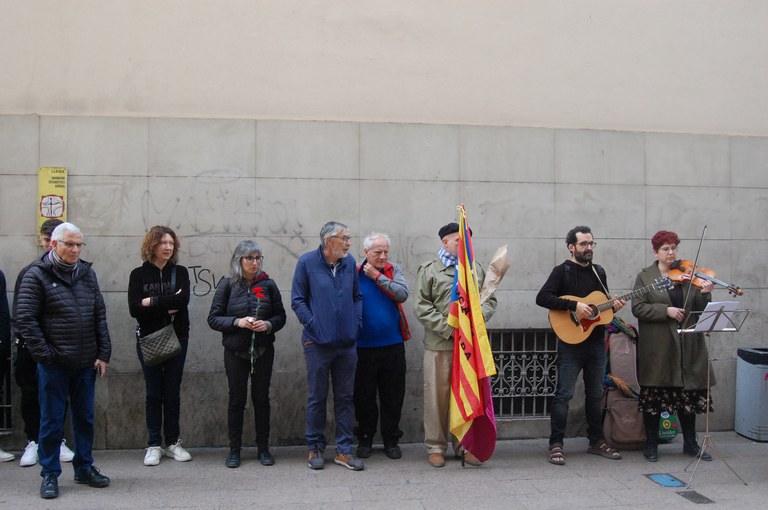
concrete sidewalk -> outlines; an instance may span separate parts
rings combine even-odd
[[[683,455],[681,439],[660,447],[660,461],[654,464],[646,462],[639,451],[627,451],[619,462],[586,454],[586,438],[566,439],[567,466],[553,466],[546,461],[547,439],[499,441],[494,457],[482,467],[461,467],[460,462],[451,460],[440,470],[429,465],[422,444],[403,445],[404,458],[391,461],[377,448],[362,472],[353,472],[332,463],[332,448],[326,451],[326,468],[320,472],[307,469],[304,447],[279,447],[272,449],[277,464],[265,468],[256,461],[256,448],[244,450],[242,467],[230,470],[223,465],[228,450],[221,448],[190,449],[194,460],[182,464],[164,456],[159,467],[143,467],[143,450],[95,451],[96,466],[113,479],[110,487],[101,490],[74,484],[71,465],[65,465],[59,483],[61,496],[54,500],[43,500],[37,495],[40,483],[39,466],[21,469],[16,461],[0,464],[0,508],[7,509],[217,508],[348,509],[388,508],[407,509],[539,509],[610,508],[663,509],[696,508],[700,506],[680,495],[688,490],[715,502],[705,507],[716,509],[768,509],[768,443],[756,443],[730,432],[712,433],[713,442],[724,458],[749,484],[745,486],[716,455],[712,462],[700,462],[690,489],[663,487],[645,476],[650,473],[667,473],[687,483],[695,466],[684,472],[691,459]]]

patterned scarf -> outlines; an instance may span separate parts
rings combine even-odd
[[[440,248],[438,255],[441,261],[446,267],[455,266],[458,264],[458,259],[454,256],[447,252],[444,248]]]

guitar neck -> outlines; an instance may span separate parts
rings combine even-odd
[[[598,305],[597,306],[600,311],[604,311],[612,307],[615,300],[627,301],[651,291],[657,287],[654,283],[650,285],[633,291],[618,297],[610,300]]]

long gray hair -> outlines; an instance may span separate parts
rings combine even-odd
[[[336,221],[330,221],[323,226],[320,232],[321,243],[321,247],[325,248],[328,238],[333,236],[344,230],[348,230],[350,228],[348,226]]]
[[[241,259],[254,253],[262,254],[262,250],[257,242],[250,240],[244,240],[239,242],[232,255],[230,263],[230,268],[231,284],[234,286],[238,285],[245,280],[245,277],[242,270]]]

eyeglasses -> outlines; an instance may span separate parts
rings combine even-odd
[[[597,246],[597,242],[588,242],[584,241],[584,242],[577,243],[577,245],[583,248],[589,247],[593,248]]]
[[[340,239],[344,242],[350,242],[351,238],[350,236],[330,236],[334,238]]]
[[[263,261],[264,257],[262,256],[249,256],[251,255],[242,257],[244,259],[248,261],[249,262],[259,261]]]
[[[73,248],[81,249],[87,244],[83,243],[77,243],[64,241],[60,241],[60,243],[64,245],[67,249],[75,249]]]

